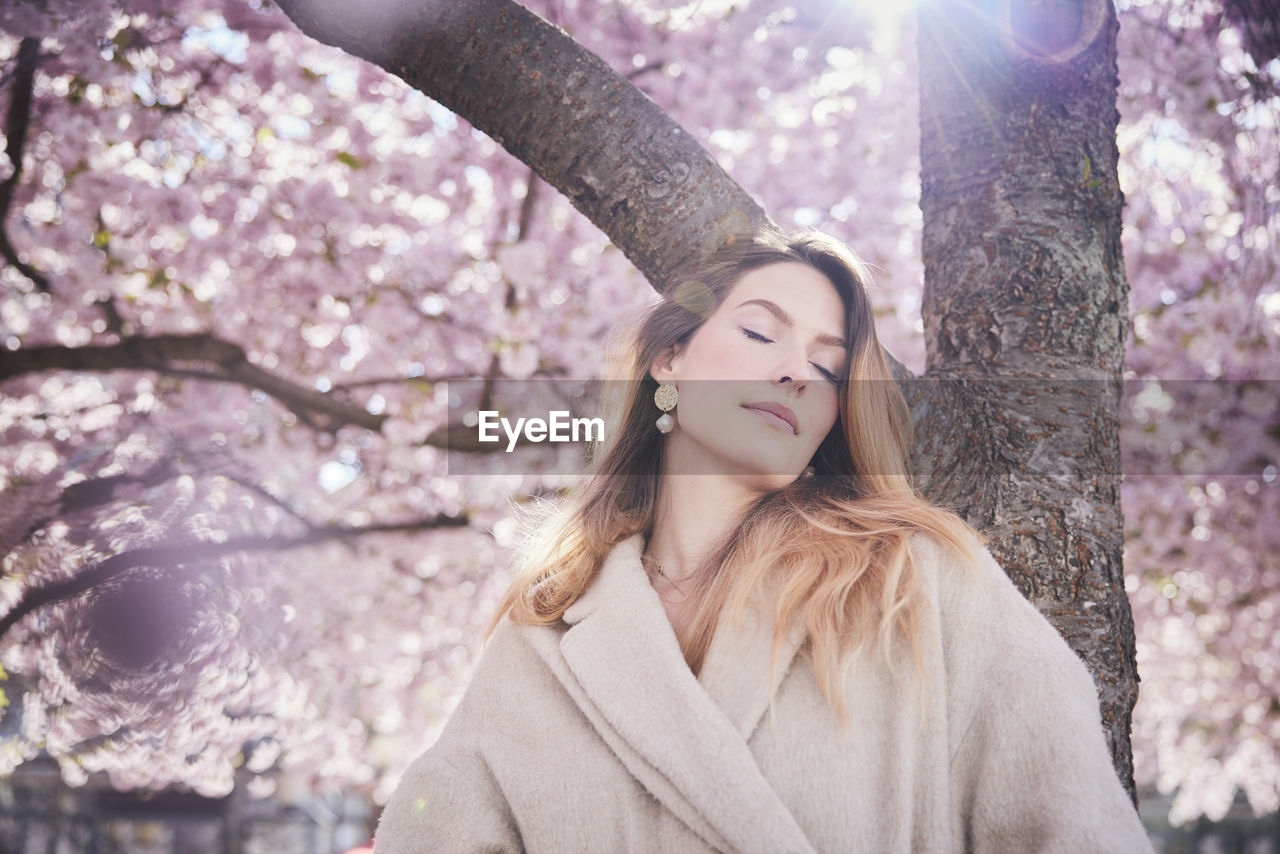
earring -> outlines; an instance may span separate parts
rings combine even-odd
[[[669,411],[677,405],[678,399],[678,391],[675,385],[668,383],[661,383],[654,395],[654,401],[657,406],[664,414],[657,419],[656,424],[659,431],[664,434],[670,433],[676,423]]]
[[[807,478],[811,477],[815,474],[815,470],[812,465],[808,465],[802,472],[802,477]]]

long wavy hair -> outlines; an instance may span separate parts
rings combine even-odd
[[[912,432],[908,408],[890,372],[875,333],[866,266],[843,243],[811,230],[788,236],[772,229],[726,239],[668,282],[659,301],[633,325],[616,329],[606,365],[608,425],[619,425],[596,452],[586,477],[565,502],[528,504],[515,577],[500,603],[486,636],[507,616],[521,624],[553,624],[591,584],[612,547],[638,533],[651,535],[662,485],[664,437],[655,427],[654,381],[647,369],[665,349],[688,341],[746,273],[768,265],[798,261],[822,273],[838,291],[844,307],[844,338],[849,344],[839,396],[838,418],[812,459],[814,474],[763,495],[748,508],[693,573],[675,631],[689,667],[699,673],[720,620],[739,620],[749,602],[756,608],[766,588],[775,599],[771,678],[779,646],[793,621],[803,626],[818,685],[844,727],[848,725],[843,689],[860,654],[879,648],[891,672],[896,673],[895,640],[909,645],[917,674],[922,671],[921,624],[929,612],[920,571],[907,544],[913,533],[927,532],[971,565],[983,538],[957,515],[927,502],[914,490],[906,467]]]

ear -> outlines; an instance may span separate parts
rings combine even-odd
[[[666,348],[655,357],[649,367],[649,374],[656,381],[660,383],[676,380],[680,368],[681,356],[686,346],[682,343]]]

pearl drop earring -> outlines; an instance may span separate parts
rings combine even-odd
[[[654,395],[654,401],[657,406],[664,414],[657,419],[656,424],[659,431],[664,434],[670,433],[675,424],[675,420],[669,412],[678,404],[678,391],[675,385],[668,383],[661,383]]]

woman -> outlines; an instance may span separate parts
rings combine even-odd
[[[1148,839],[1110,763],[1090,673],[1046,620],[1021,596],[963,520],[918,498],[904,472],[911,422],[876,341],[862,264],[844,247],[823,236],[766,234],[730,240],[670,288],[631,338],[617,428],[575,501],[531,539],[467,691],[435,746],[412,765],[382,816],[376,839],[378,854],[451,851],[766,852],[1150,851]]]

